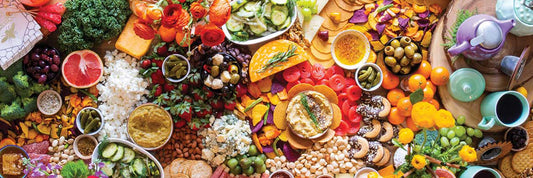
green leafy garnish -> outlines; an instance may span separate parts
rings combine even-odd
[[[410,94],[410,101],[414,106],[414,104],[419,102],[423,100],[424,98],[424,94],[422,89],[417,89],[417,90]]]
[[[280,52],[275,55],[270,59],[267,62],[258,72],[260,73],[264,72],[269,69],[276,67],[281,66],[280,63],[288,61],[288,58],[298,55],[295,52],[297,48],[295,45],[290,45],[288,51],[284,52]]]
[[[318,126],[318,121],[316,117],[312,111],[311,113],[311,110],[308,104],[307,97],[306,95],[305,97],[305,95],[301,93],[300,96],[303,98],[300,100],[301,104],[302,104],[309,115],[314,124],[317,128],[318,129],[321,131],[323,130]]]
[[[82,160],[77,160],[79,161],[73,161],[69,162],[62,167],[61,173],[62,177],[67,178],[75,178],[88,177],[90,173],[88,167]]]

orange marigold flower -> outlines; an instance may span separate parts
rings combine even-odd
[[[400,143],[405,144],[411,143],[412,139],[413,141],[414,135],[414,134],[412,130],[408,128],[404,128],[400,130],[398,136],[399,137],[398,140]]]
[[[425,157],[421,155],[414,155],[411,161],[411,165],[415,168],[417,169],[421,169],[425,167],[427,163]]]
[[[455,126],[455,120],[450,112],[446,110],[442,109],[438,110],[436,115],[435,122],[436,126],[440,128],[447,128]]]
[[[188,12],[184,9],[182,8],[181,4],[171,4],[164,8],[162,20],[161,22],[162,24],[163,25],[167,27],[176,27],[177,29],[181,29],[188,24],[190,20],[190,16]]]
[[[202,6],[199,2],[195,2],[191,3],[190,7],[190,11],[191,13],[194,18],[201,18],[205,16],[207,12],[206,8]]]
[[[462,159],[463,161],[468,162],[472,162],[477,161],[477,154],[474,148],[471,147],[467,145],[464,145],[460,151],[459,150],[459,155]]]
[[[426,128],[430,128],[434,127],[435,124],[434,119],[437,111],[435,107],[431,104],[427,102],[419,102],[415,104],[414,103],[413,108],[411,113],[411,117],[415,124],[419,127]]]

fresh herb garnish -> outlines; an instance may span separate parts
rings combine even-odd
[[[300,94],[300,95],[302,99],[300,100],[301,104],[302,104],[309,115],[314,124],[317,128],[318,129],[322,132],[322,129],[319,127],[317,118],[316,117],[312,111],[311,113],[311,110],[308,104],[307,98],[308,97],[301,93]]]
[[[295,52],[297,48],[295,45],[290,45],[288,51],[282,52],[277,53],[276,55],[267,61],[267,63],[257,72],[261,73],[264,72],[269,69],[280,66],[282,65],[278,64],[284,62],[288,61],[288,58],[298,55]]]
[[[390,5],[383,6],[376,9],[376,12],[379,13],[388,9],[394,6],[393,4],[388,4]]]

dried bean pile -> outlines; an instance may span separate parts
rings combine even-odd
[[[182,128],[175,128],[172,137],[166,145],[160,149],[156,151],[155,157],[159,160],[162,166],[164,167],[171,163],[174,159],[179,158],[184,158],[190,160],[200,160],[202,154],[201,150],[205,147],[202,144],[202,137],[197,136],[197,132],[185,127]]]

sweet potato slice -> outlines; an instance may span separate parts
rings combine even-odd
[[[314,90],[322,94],[333,104],[338,104],[338,97],[334,90],[329,87],[325,85],[316,85],[318,86],[314,86]]]
[[[299,149],[306,149],[310,148],[313,144],[313,141],[312,141],[308,139],[301,138],[296,135],[290,131],[289,132],[288,137],[288,141],[292,148]]]
[[[330,129],[335,129],[339,126],[342,119],[342,113],[338,105],[336,104],[332,104],[333,112],[333,118],[332,123],[330,127]]]
[[[335,135],[335,131],[332,129],[328,129],[328,130],[325,134],[318,138],[312,140],[313,142],[324,143],[325,143],[331,140]]]
[[[285,101],[280,103],[277,105],[274,111],[273,116],[274,124],[275,124],[277,128],[282,130],[287,128],[286,113],[287,108],[288,104],[288,101]]]
[[[257,84],[261,92],[270,92],[272,84],[272,79],[269,77],[265,78],[264,78],[258,81]]]
[[[314,90],[314,87],[312,85],[305,83],[302,83],[298,84],[294,86],[290,89],[288,93],[288,97],[289,99],[293,97],[297,94],[303,91]]]

